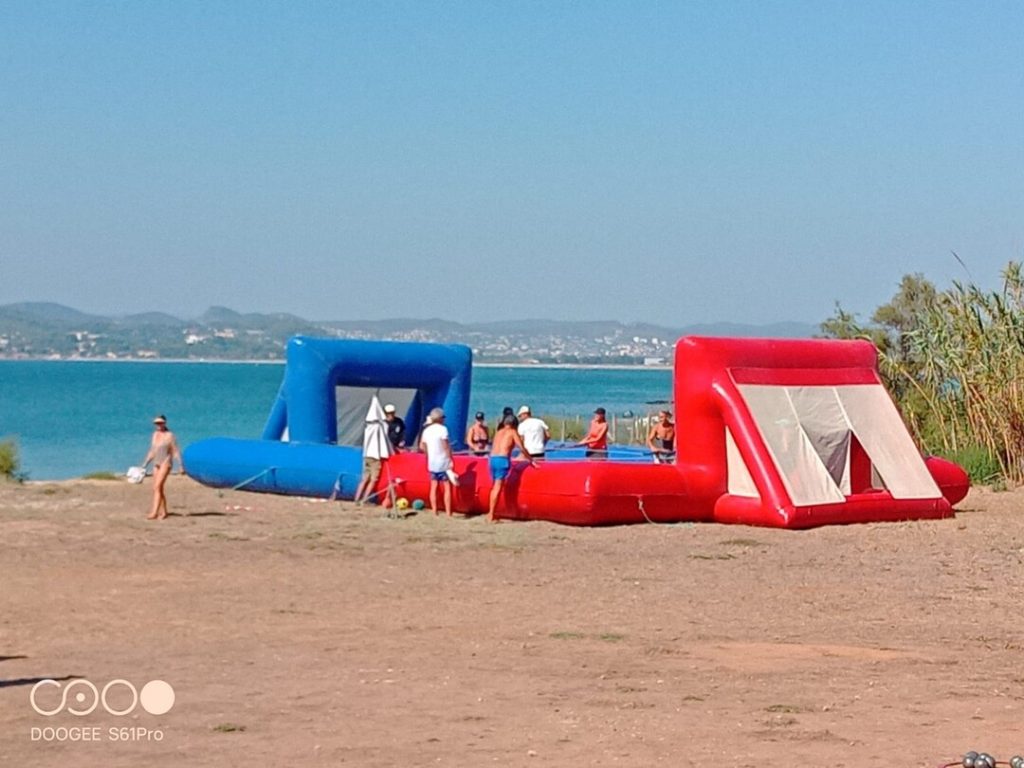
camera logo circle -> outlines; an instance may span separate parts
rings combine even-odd
[[[65,710],[75,716],[82,717],[90,714],[101,705],[108,714],[119,717],[131,714],[139,704],[148,713],[154,715],[165,715],[174,706],[175,694],[173,687],[165,681],[155,680],[146,683],[140,693],[130,681],[122,679],[111,680],[100,691],[91,681],[84,679],[74,680],[62,689],[58,680],[45,679],[35,683],[30,692],[30,704],[38,714],[49,717],[56,715]],[[60,704],[53,709],[45,709],[37,704],[37,693],[40,689],[51,686],[61,690],[61,697]],[[119,710],[109,702],[108,696],[113,689],[127,689],[131,704]]]
[[[146,712],[153,715],[164,715],[173,707],[175,700],[175,693],[173,687],[161,680],[153,680],[143,686],[140,696],[141,705]]]

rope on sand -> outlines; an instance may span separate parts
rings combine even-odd
[[[332,494],[328,497],[328,501],[336,501],[341,490],[341,480],[345,473],[339,473],[337,476],[332,488]]]
[[[641,496],[637,496],[637,500],[638,508],[646,521],[651,524],[663,526],[676,526],[680,524],[676,522],[661,522],[653,520],[647,513],[645,509],[643,499]]]
[[[257,474],[232,487],[232,490],[237,491],[276,469],[276,467],[268,467]]]

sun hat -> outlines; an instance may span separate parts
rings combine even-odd
[[[165,416],[161,414],[157,416],[153,419],[153,424],[166,424],[167,421]]]
[[[526,405],[522,405],[519,409],[517,413],[518,416],[522,416],[522,415],[531,413],[530,407]]]
[[[384,406],[383,411],[386,413],[395,413],[396,409],[394,405],[392,404],[388,404]]]

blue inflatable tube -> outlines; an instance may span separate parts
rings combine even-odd
[[[353,498],[361,475],[361,450],[354,447],[225,438],[212,438],[192,444],[186,449],[184,459],[187,473],[195,480],[212,487],[319,497]]]

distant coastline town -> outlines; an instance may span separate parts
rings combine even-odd
[[[792,338],[814,336],[818,326],[795,322],[761,326],[721,323],[675,328],[639,323],[532,320],[479,323],[462,323],[444,320],[310,321],[291,314],[244,314],[222,307],[212,307],[199,317],[188,321],[161,312],[114,317],[94,316],[57,303],[31,302],[0,306],[0,359],[107,360],[283,361],[287,340],[297,334],[345,339],[381,339],[464,344],[472,348],[478,364],[662,366],[670,364],[674,343],[682,335],[766,336]]]

